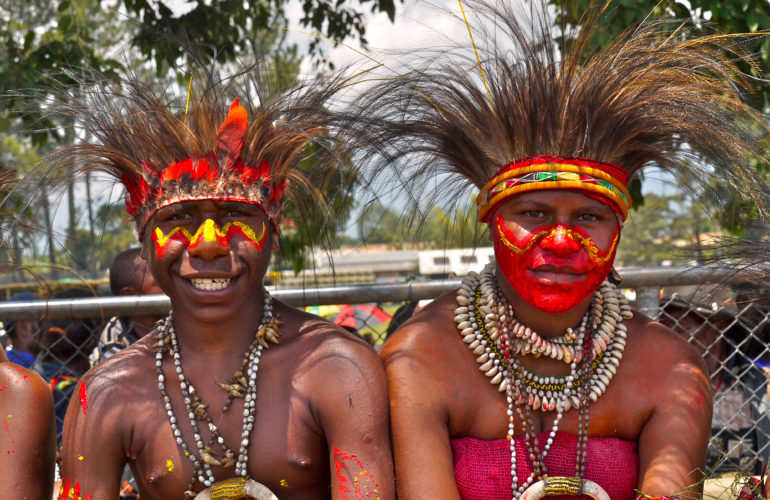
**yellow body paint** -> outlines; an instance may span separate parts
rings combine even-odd
[[[606,263],[609,259],[613,257],[613,251],[618,243],[619,232],[616,231],[612,240],[610,247],[604,255],[599,254],[599,249],[590,237],[586,237],[575,231],[564,227],[557,227],[544,230],[532,235],[526,245],[522,247],[508,240],[503,231],[501,226],[498,226],[498,232],[503,244],[516,254],[527,252],[535,245],[539,243],[542,239],[549,238],[561,233],[579,243],[585,250],[592,261],[600,263]]]
[[[232,237],[237,234],[243,237],[261,251],[266,237],[266,226],[263,221],[258,235],[249,225],[239,221],[229,222],[221,228],[211,219],[206,219],[192,235],[185,227],[176,227],[166,234],[157,226],[153,232],[152,237],[155,243],[158,258],[163,258],[163,254],[166,247],[172,239],[179,240],[190,248],[197,246],[201,241],[212,242],[218,242],[227,248]]]

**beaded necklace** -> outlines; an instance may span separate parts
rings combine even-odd
[[[223,406],[222,413],[228,410],[234,398],[244,398],[244,404],[241,439],[237,458],[225,442],[223,437],[209,415],[208,406],[202,403],[194,386],[184,375],[179,347],[173,323],[173,310],[160,324],[157,337],[156,366],[158,385],[175,439],[182,451],[191,461],[194,467],[194,473],[185,492],[185,499],[195,498],[196,494],[193,489],[196,482],[210,488],[215,482],[212,466],[234,467],[234,475],[247,478],[248,449],[250,434],[255,421],[257,387],[256,380],[263,349],[272,343],[277,345],[280,335],[278,328],[281,323],[273,314],[272,298],[265,289],[264,294],[263,314],[254,339],[244,354],[244,359],[239,370],[235,372],[229,383],[216,383],[229,394]],[[188,416],[193,433],[197,454],[191,452],[182,435],[168,395],[165,388],[165,377],[162,371],[163,354],[167,351],[171,354]],[[204,444],[200,431],[198,421],[206,422],[211,435],[209,442]],[[214,446],[221,450],[221,459],[215,458]]]
[[[548,477],[544,461],[553,442],[564,412],[574,408],[579,409],[575,475],[580,481],[585,471],[586,447],[590,414],[589,405],[602,395],[616,372],[626,343],[626,328],[622,321],[633,316],[628,303],[621,291],[606,281],[596,292],[591,305],[576,331],[570,328],[562,335],[553,339],[544,339],[529,328],[517,322],[512,308],[499,289],[495,275],[495,263],[489,263],[480,274],[468,273],[457,292],[458,305],[455,315],[458,331],[469,348],[476,354],[480,369],[500,391],[506,393],[508,425],[507,438],[510,442],[513,500],[519,499],[525,490],[537,479]],[[570,364],[570,374],[564,377],[538,375],[521,366],[519,355],[547,356]],[[517,462],[515,442],[515,413],[522,423],[529,459],[532,464],[532,473],[518,487]],[[532,422],[532,411],[556,411],[556,416],[542,453]]]

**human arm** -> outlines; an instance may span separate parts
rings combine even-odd
[[[702,481],[711,422],[712,410],[711,390],[707,371],[703,361],[690,346],[661,326],[652,333],[647,352],[648,359],[655,360],[649,368],[652,378],[647,380],[645,386],[656,388],[647,395],[653,402],[653,409],[642,429],[639,439],[640,472],[638,490],[649,496],[677,495],[683,498],[700,497],[702,489]]]
[[[380,498],[384,500],[395,498],[392,460],[388,429],[387,387],[382,364],[370,347],[350,340],[332,340],[322,349],[310,375],[314,381],[311,406],[317,409],[316,414],[328,444],[332,499]]]
[[[105,374],[105,363],[90,372],[80,382],[70,402],[64,424],[62,451],[62,487],[70,486],[72,492],[80,492],[80,496],[85,500],[90,495],[94,500],[102,498],[117,498],[119,494],[120,480],[125,463],[123,426],[128,414],[123,402],[131,400],[120,393],[120,386],[114,378]]]
[[[56,445],[56,431],[54,419],[53,400],[50,388],[40,376],[15,364],[6,362],[0,364],[0,406],[2,410],[3,429],[0,429],[0,498],[9,500],[34,499],[51,499],[53,492],[54,465]]]
[[[443,373],[445,369],[451,371],[458,363],[443,363],[447,341],[437,338],[437,322],[430,312],[423,312],[408,323],[389,340],[382,354],[388,381],[397,491],[400,499],[440,498],[444,500],[460,499],[455,482],[449,428],[449,415],[446,384],[452,375]]]

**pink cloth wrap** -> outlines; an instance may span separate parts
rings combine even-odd
[[[482,440],[470,437],[451,439],[456,484],[463,500],[510,500],[512,496],[511,479],[511,455],[508,439]],[[634,500],[638,474],[637,442],[610,437],[588,438],[585,478],[593,481],[603,487],[612,500]],[[549,476],[574,476],[577,439],[574,435],[559,430],[545,460]],[[517,473],[520,486],[532,471],[523,435],[516,437]],[[548,437],[548,432],[537,435],[541,451]],[[549,496],[544,498],[562,499],[591,498],[583,495],[579,497],[569,496]]]

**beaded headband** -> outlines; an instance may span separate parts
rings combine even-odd
[[[257,165],[248,165],[239,158],[243,145],[242,139],[248,127],[246,110],[236,98],[231,105],[227,116],[218,131],[216,150],[196,155],[192,158],[182,159],[159,170],[148,162],[143,162],[141,175],[131,176],[123,173],[121,180],[126,188],[126,210],[135,220],[140,239],[142,239],[145,227],[152,216],[161,208],[181,202],[210,199],[225,201],[238,201],[260,205],[274,223],[279,219],[285,183],[276,184],[271,181],[271,165],[264,160]]]
[[[631,199],[627,189],[628,175],[623,169],[612,164],[579,158],[551,156],[533,156],[518,159],[502,167],[488,183],[483,187],[476,200],[479,210],[479,221],[488,222],[495,209],[504,201],[516,194],[536,190],[561,189],[583,191],[588,195],[608,204],[625,220],[631,205]]]

